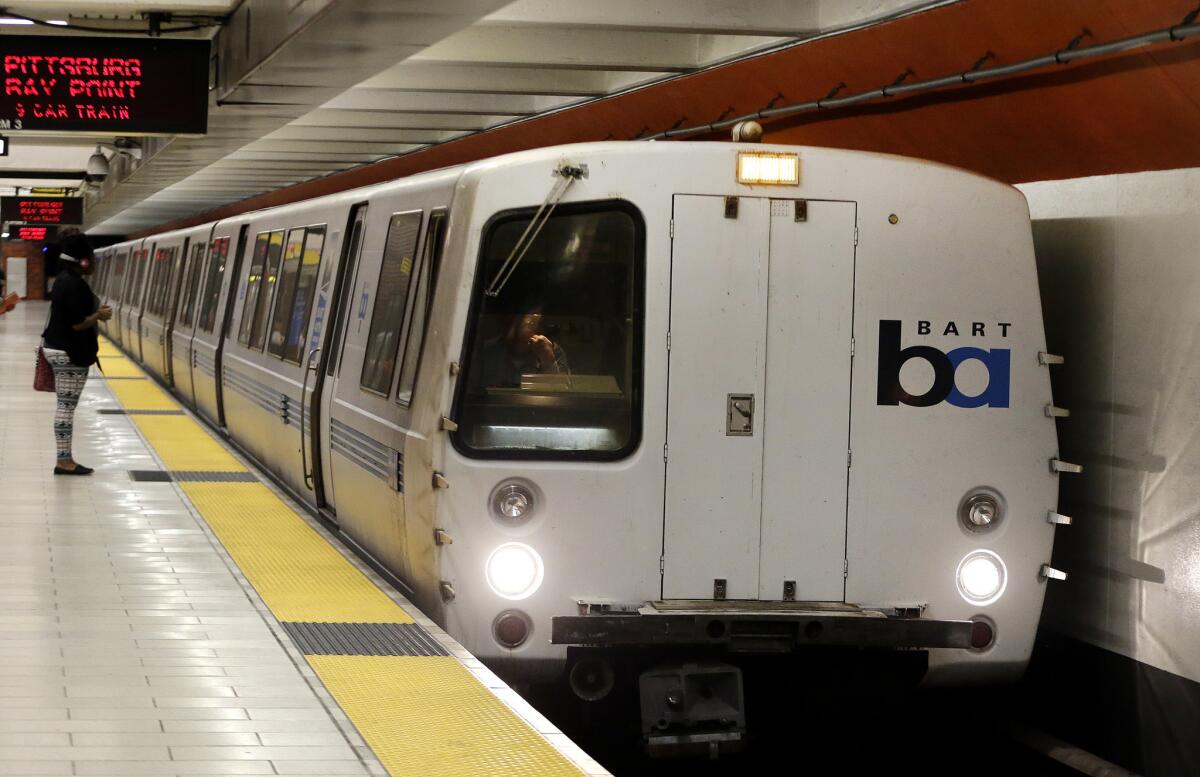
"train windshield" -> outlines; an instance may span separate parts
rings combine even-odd
[[[495,297],[478,289],[460,397],[456,446],[468,455],[487,457],[614,459],[635,449],[640,431],[642,292],[644,231],[639,213],[626,203],[562,207],[546,223]],[[484,238],[479,277],[485,281],[496,277],[529,225],[532,211],[493,220]]]

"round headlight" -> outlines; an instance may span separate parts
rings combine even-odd
[[[540,587],[544,576],[544,569],[542,559],[534,549],[522,543],[507,543],[496,548],[489,557],[485,566],[486,579],[489,585],[496,594],[506,599],[519,600],[529,597]]]
[[[966,529],[977,532],[993,528],[999,523],[1003,516],[1003,505],[999,496],[989,491],[981,491],[970,495],[961,502],[959,513],[960,519]]]
[[[956,575],[959,592],[967,602],[977,605],[985,605],[992,604],[1000,598],[1006,587],[1006,570],[999,556],[989,550],[977,550],[965,556],[958,566]]]
[[[522,483],[510,481],[499,485],[494,491],[492,497],[492,508],[496,516],[502,520],[513,521],[519,520],[527,516],[532,510],[535,504],[535,498],[531,489]]]

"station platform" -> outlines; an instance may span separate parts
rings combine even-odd
[[[101,343],[102,374],[94,367],[75,417],[75,459],[97,470],[91,477],[54,477],[53,395],[31,389],[36,345],[46,316],[46,303],[24,302],[0,320],[0,775],[416,775],[436,777],[488,775],[604,775],[608,773],[478,661],[374,573],[110,344]]]

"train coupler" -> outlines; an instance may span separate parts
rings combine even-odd
[[[639,682],[642,731],[648,754],[655,756],[705,755],[714,759],[725,753],[742,749],[746,732],[744,696],[741,669],[715,660],[663,665],[642,673]]]

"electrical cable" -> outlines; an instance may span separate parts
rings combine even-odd
[[[35,25],[49,27],[53,29],[115,34],[149,34],[153,31],[150,26],[143,28],[117,28],[95,27],[73,23],[59,24],[52,24],[48,21],[28,16],[0,6],[0,15],[29,22]],[[222,25],[225,20],[220,17],[213,17],[211,23],[205,24],[196,24],[179,27],[167,28],[158,28],[158,34],[164,34],[199,31]]]

